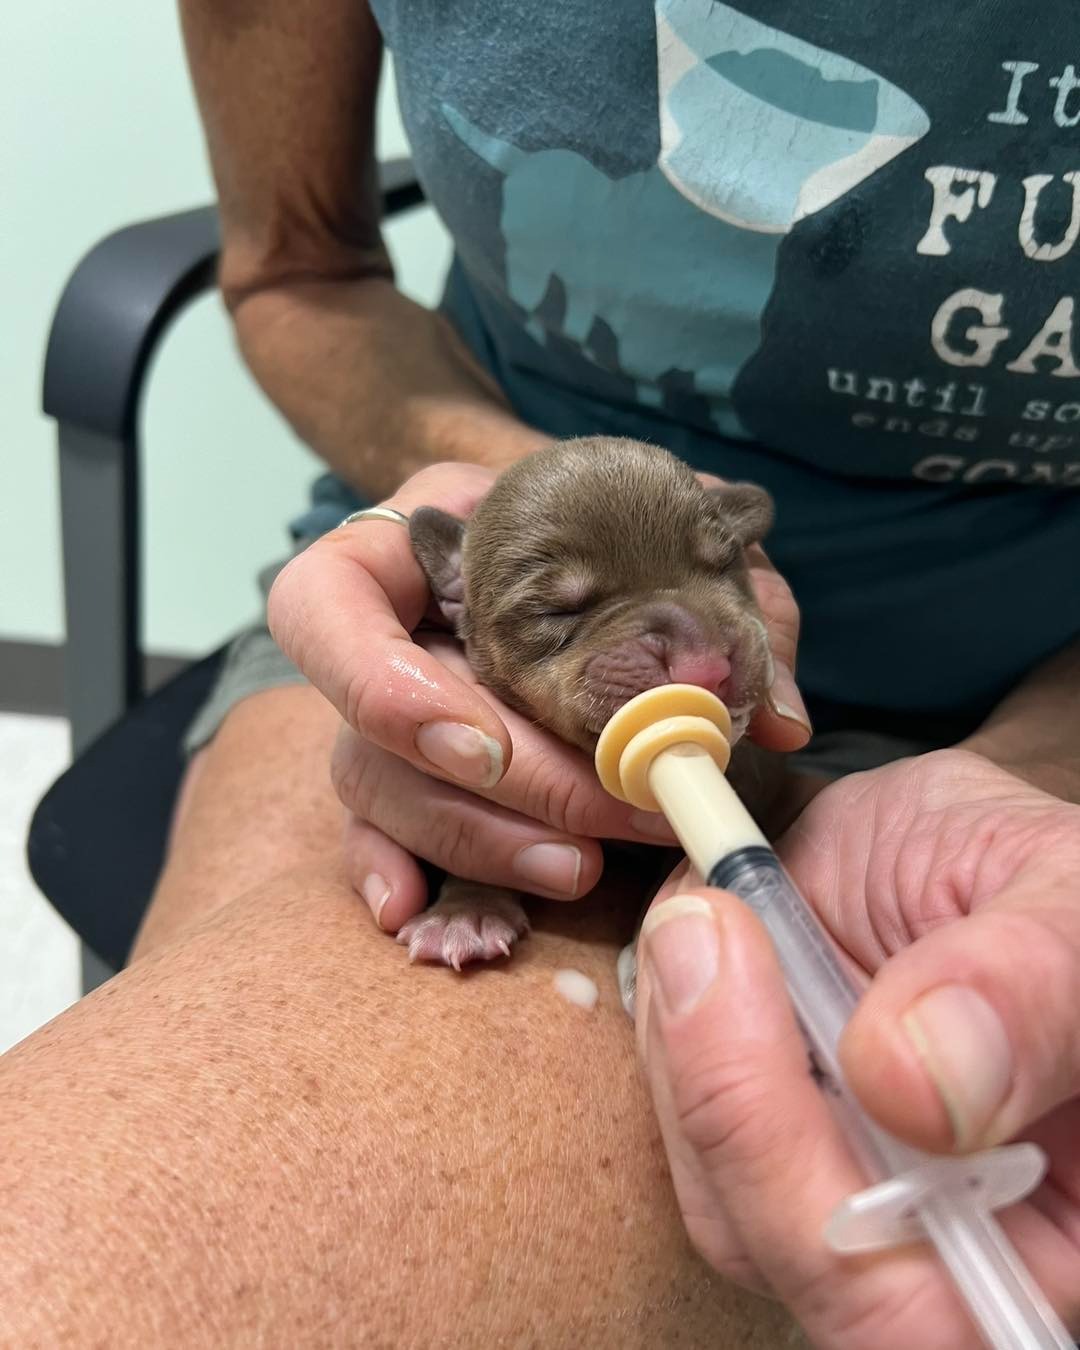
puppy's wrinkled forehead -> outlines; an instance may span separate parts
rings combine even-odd
[[[587,588],[600,577],[627,585],[663,586],[667,578],[676,583],[692,557],[700,555],[703,564],[723,566],[725,552],[735,556],[738,546],[733,535],[725,531],[722,510],[687,467],[664,451],[632,442],[592,438],[560,445],[557,453],[541,452],[517,464],[500,478],[470,521],[465,550],[470,584],[496,595],[529,580],[558,582],[562,589]]]

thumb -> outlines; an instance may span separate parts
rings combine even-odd
[[[697,886],[653,906],[643,924],[639,949],[639,1017],[649,1020],[642,1037],[647,1074],[681,1210],[694,1246],[716,1269],[739,1280],[754,1269],[801,1317],[800,1298],[809,1289],[819,1303],[827,1304],[822,1286],[851,1279],[820,1238],[826,1221],[840,1201],[865,1183],[811,1074],[807,1049],[788,999],[777,959],[766,931],[754,914],[732,894]]]
[[[1030,878],[1015,882],[984,909],[922,937],[882,966],[846,1029],[839,1052],[845,1075],[866,1109],[891,1132],[928,1150],[966,1152],[1002,1143],[1080,1092],[1080,1037],[1077,1033],[1076,991],[1080,986],[1080,905],[1066,887]]]

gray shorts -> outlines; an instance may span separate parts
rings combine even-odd
[[[240,701],[263,690],[287,685],[307,683],[305,678],[278,648],[264,622],[257,622],[237,635],[229,644],[222,668],[208,698],[197,712],[182,741],[182,749],[189,756],[207,744],[216,733],[228,712]],[[343,481],[331,474],[324,474],[313,483],[308,508],[289,527],[294,546],[290,556],[260,570],[257,580],[263,614],[273,580],[286,563],[364,504]]]
[[[237,635],[230,643],[222,669],[207,700],[198,711],[183,740],[183,748],[189,756],[209,742],[230,710],[240,701],[262,690],[307,682],[303,674],[282,654],[265,624],[256,624]],[[935,744],[867,730],[838,730],[815,736],[809,748],[791,757],[796,767],[836,778],[938,748]],[[260,571],[258,582],[264,605],[274,579],[289,559],[284,559]],[[310,545],[318,535],[301,536],[292,557]]]

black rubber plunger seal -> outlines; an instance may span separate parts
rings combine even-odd
[[[741,875],[752,869],[769,868],[776,871],[781,871],[779,861],[773,851],[763,846],[750,846],[738,850],[720,859],[709,872],[706,885],[739,893],[738,881]]]

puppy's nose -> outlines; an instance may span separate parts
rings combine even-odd
[[[698,685],[722,697],[732,673],[731,663],[727,656],[716,651],[674,651],[667,660],[670,682]]]
[[[664,660],[670,682],[699,685],[723,696],[733,668],[726,652],[717,649],[715,635],[711,635],[699,617],[678,602],[658,599],[650,604],[644,614],[650,632],[662,639]]]

